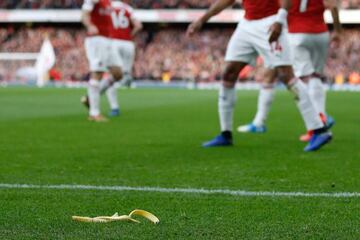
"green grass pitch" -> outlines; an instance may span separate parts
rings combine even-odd
[[[17,184],[75,184],[100,186],[115,186],[222,189],[257,191],[296,192],[360,192],[360,93],[328,93],[328,109],[338,123],[333,129],[335,140],[317,153],[306,153],[302,151],[304,144],[298,141],[298,136],[304,132],[303,124],[289,93],[281,91],[277,93],[268,124],[269,132],[263,135],[235,135],[235,146],[230,148],[202,149],[199,144],[218,134],[217,95],[216,91],[156,90],[152,89],[120,90],[119,95],[123,115],[103,125],[86,121],[86,111],[78,102],[84,90],[7,88],[0,90],[0,183]],[[216,194],[210,195],[195,193],[157,193],[153,192],[40,189],[10,189],[0,188],[0,239],[360,239],[360,198],[286,197],[251,197]],[[111,215],[116,212],[126,214],[136,208],[148,210],[160,218],[160,224],[155,226],[145,221],[140,224],[123,223],[95,224],[78,223],[71,220],[72,215],[88,216]],[[242,124],[250,121],[255,112],[257,91],[239,92],[235,124]],[[103,109],[108,109],[104,100]]]

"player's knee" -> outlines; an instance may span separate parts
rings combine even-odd
[[[100,81],[102,79],[103,73],[99,72],[93,72],[90,74],[90,78],[96,80]]]
[[[291,66],[286,66],[282,67],[278,67],[277,70],[277,76],[280,81],[286,84],[288,84],[294,77],[293,71]]]
[[[264,76],[263,83],[267,85],[271,85],[275,84],[276,80],[276,71],[272,69],[269,69],[265,72]]]
[[[116,81],[120,81],[123,77],[122,73],[121,72],[117,72],[117,73],[112,76],[114,76],[114,80]]]
[[[287,79],[287,74],[283,72],[278,72],[277,76],[279,80],[280,81],[284,83],[288,82],[286,81]]]
[[[235,74],[233,72],[229,71],[226,70],[223,75],[223,79],[222,83],[225,88],[232,88],[234,87],[236,82],[237,76],[235,78]]]
[[[224,82],[235,83],[237,81],[239,72],[234,67],[228,66],[225,70],[224,74],[223,75],[223,80]]]
[[[300,78],[304,83],[308,84],[311,78],[312,78],[309,74],[308,76],[301,76]]]
[[[121,69],[119,68],[112,68],[111,71],[111,73],[115,81],[120,81],[123,77],[123,73]]]

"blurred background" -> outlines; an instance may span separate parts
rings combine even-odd
[[[220,15],[207,25],[201,33],[190,39],[186,38],[185,31],[188,24],[203,13],[204,9],[208,7],[214,0],[134,0],[125,1],[137,9],[136,14],[138,18],[144,22],[144,31],[135,38],[137,46],[137,58],[134,68],[134,75],[135,81],[148,81],[162,83],[193,82],[206,83],[214,83],[220,79],[223,65],[223,58],[227,43],[243,12],[239,3],[229,10]],[[83,46],[85,31],[80,22],[80,10],[83,0],[47,0],[43,1],[33,0],[1,0],[0,5],[0,81],[2,85],[19,84],[26,84],[31,85],[36,79],[34,64],[46,36],[48,36],[54,49],[57,61],[50,71],[50,78],[52,83],[84,83],[88,78],[88,67]],[[332,45],[327,63],[326,72],[330,83],[339,86],[360,86],[360,9],[360,0],[341,0],[341,17],[344,23],[345,31],[341,45]],[[262,63],[259,59],[257,67],[246,68],[239,76],[242,80],[253,82],[261,81]],[[331,24],[327,13],[325,17],[331,30]]]

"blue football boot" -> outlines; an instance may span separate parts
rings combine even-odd
[[[114,109],[110,111],[109,116],[111,117],[115,117],[120,116],[120,110],[118,109]]]
[[[332,133],[328,132],[323,132],[325,133],[318,134],[314,134],[311,139],[309,143],[305,148],[304,151],[307,152],[315,151],[319,149],[323,146],[329,143],[332,139]]]
[[[219,135],[213,139],[207,142],[203,143],[202,147],[203,146],[205,148],[213,147],[228,146],[232,146],[233,144],[233,143],[232,139],[225,138],[221,133],[220,135]]]
[[[264,126],[257,126],[252,123],[251,124],[243,125],[238,127],[237,130],[238,132],[243,133],[265,133],[267,130],[268,129]]]

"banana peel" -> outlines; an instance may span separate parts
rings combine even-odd
[[[72,220],[80,222],[97,223],[106,223],[118,221],[123,221],[137,223],[141,223],[141,222],[133,218],[133,216],[140,216],[146,219],[155,224],[158,224],[160,221],[155,215],[147,211],[138,209],[134,209],[129,215],[123,215],[119,216],[118,213],[113,214],[115,215],[109,216],[100,216],[91,218],[91,217],[72,216]]]

